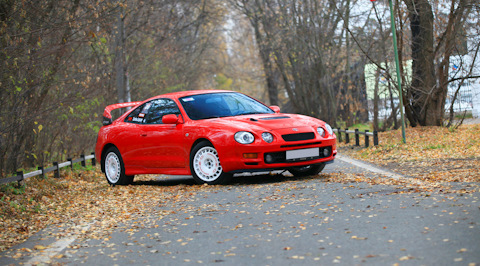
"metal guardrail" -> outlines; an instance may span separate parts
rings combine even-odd
[[[373,146],[377,146],[379,142],[378,139],[378,133],[376,130],[372,132],[369,132],[369,130],[365,130],[364,132],[357,130],[359,129],[351,130],[347,128],[343,130],[341,129],[333,129],[333,131],[337,133],[337,138],[339,142],[342,142],[342,133],[346,134],[345,135],[345,143],[350,143],[350,138],[349,134],[354,134],[355,138],[355,146],[360,146],[360,135],[364,135],[365,137],[365,147],[369,147],[370,143],[370,141],[369,137],[373,137]]]
[[[54,177],[59,179],[60,175],[59,169],[69,166],[73,168],[73,164],[76,163],[81,162],[81,166],[86,167],[86,160],[91,160],[92,167],[96,165],[95,153],[91,153],[93,154],[87,156],[83,155],[78,159],[72,160],[70,157],[67,162],[57,163],[59,162],[53,162],[53,166],[48,168],[44,168],[43,166],[38,167],[38,170],[24,174],[22,170],[16,173],[18,175],[0,179],[0,184],[4,184],[12,182],[18,182],[20,186],[25,179],[41,175],[43,179],[48,172],[54,172]]]

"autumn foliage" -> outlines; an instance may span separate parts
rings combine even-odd
[[[463,125],[456,130],[440,127],[407,128],[406,133],[407,144],[402,143],[402,134],[400,130],[379,133],[380,145],[370,147],[366,149],[350,149],[343,145],[343,149],[348,150],[348,154],[357,158],[363,160],[391,169],[406,176],[415,178],[426,181],[439,182],[480,182],[480,125]]]

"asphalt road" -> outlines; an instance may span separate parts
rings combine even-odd
[[[365,183],[352,183],[346,184],[327,182],[324,177],[290,180],[290,177],[261,175],[238,177],[233,185],[221,186],[205,186],[193,195],[184,195],[183,200],[159,203],[150,215],[121,223],[109,237],[98,240],[77,238],[52,239],[48,237],[49,230],[40,233],[21,245],[1,254],[0,264],[34,264],[38,262],[74,265],[192,265],[196,264],[219,265],[398,265],[480,265],[480,193],[454,194],[411,192],[405,194],[401,187],[388,185],[372,185]],[[337,158],[336,163],[326,166],[324,173],[350,173],[394,178],[363,165],[356,166]],[[31,256],[15,260],[11,258],[12,250],[41,244],[50,247]],[[182,186],[192,184],[190,177],[160,178],[158,182],[167,182],[174,186]]]

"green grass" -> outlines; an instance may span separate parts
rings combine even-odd
[[[446,146],[442,144],[438,144],[436,145],[428,145],[424,147],[424,150],[431,150],[440,149],[444,149]]]
[[[464,114],[463,113],[459,114],[455,114],[455,118],[458,119],[466,118],[465,119],[473,118],[473,114],[470,112],[468,112]]]
[[[371,123],[358,123],[360,124],[355,124],[351,126],[348,127],[350,131],[351,130],[357,129],[360,131],[364,131],[366,130],[373,131],[373,127]],[[344,122],[340,122],[336,125],[342,129],[345,129],[346,127],[346,123]]]
[[[6,184],[0,185],[0,192],[7,194],[20,195],[25,193],[25,186],[19,186],[17,182],[12,182]]]

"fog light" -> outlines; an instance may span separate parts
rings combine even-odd
[[[328,148],[325,148],[323,151],[323,153],[324,157],[328,157],[330,154],[330,152]]]
[[[268,163],[272,163],[273,161],[274,160],[272,155],[267,154],[265,157],[265,161]]]
[[[248,159],[254,159],[258,158],[258,154],[256,153],[244,153],[243,156],[243,158]]]

